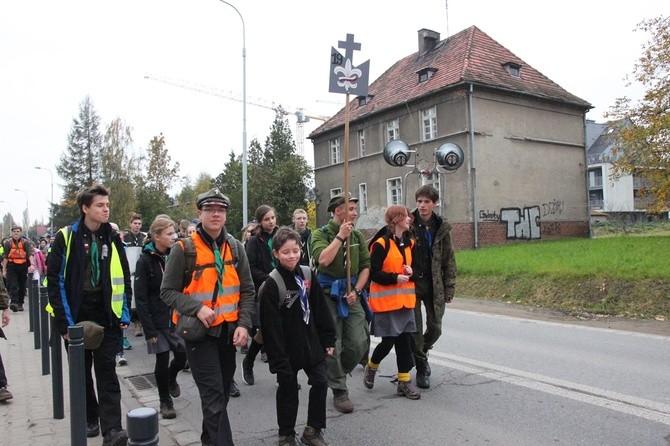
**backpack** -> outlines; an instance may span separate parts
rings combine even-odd
[[[283,278],[276,268],[270,272],[269,276],[276,282],[279,291],[278,295],[279,295],[278,304],[280,307],[286,302],[287,308],[290,308],[297,299],[299,295],[297,290],[287,291],[286,285]],[[312,270],[307,266],[299,265],[301,269],[306,282],[306,293],[309,295],[312,279]],[[259,300],[264,290],[266,282],[265,282],[260,286],[258,294]],[[287,300],[287,295],[291,296]]]
[[[178,241],[184,252],[186,266],[183,279],[183,289],[187,288],[190,284],[193,277],[194,270],[198,276],[201,275],[203,270],[208,267],[213,267],[215,264],[211,264],[196,266],[196,249],[192,238],[188,237],[189,238],[180,238]],[[231,247],[232,257],[232,261],[225,261],[223,265],[228,265],[233,264],[236,269],[239,259],[237,241],[232,235],[227,234],[227,244]]]

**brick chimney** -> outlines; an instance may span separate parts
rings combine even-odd
[[[418,31],[418,51],[420,55],[435,48],[440,39],[440,34],[437,32],[425,28]]]

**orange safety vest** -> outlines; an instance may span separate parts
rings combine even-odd
[[[227,240],[221,248],[222,258],[224,265],[224,274],[222,278],[223,290],[218,290],[218,296],[213,302],[212,300],[217,281],[217,274],[215,264],[214,254],[210,247],[203,241],[198,233],[192,236],[196,252],[195,261],[195,267],[192,273],[192,279],[190,283],[182,292],[199,301],[216,312],[215,321],[210,325],[215,326],[226,321],[230,322],[238,320],[240,293],[240,280],[234,265],[232,249]],[[180,315],[173,310],[172,322],[176,325]]]
[[[401,283],[397,283],[390,285],[382,285],[372,281],[370,285],[369,302],[370,308],[375,312],[386,312],[406,308],[414,308],[416,304],[416,298],[414,282]],[[412,255],[411,250],[414,245],[413,239],[410,245],[404,248],[405,256],[404,260],[397,244],[380,236],[370,247],[371,252],[374,244],[379,244],[385,248],[388,241],[390,245],[382,266],[382,271],[389,273],[404,274],[403,268],[403,264],[412,265]]]
[[[19,239],[18,243],[15,243],[14,239],[10,239],[10,250],[7,257],[10,262],[17,264],[22,264],[26,263],[27,254],[24,248],[23,239]]]

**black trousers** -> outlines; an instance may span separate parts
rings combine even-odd
[[[3,362],[2,361],[2,357],[0,354],[0,388],[5,387],[7,387],[8,384],[6,375]]]
[[[7,284],[8,292],[10,297],[11,303],[19,304],[23,305],[26,293],[26,288],[28,268],[28,263],[18,264],[8,261],[7,264]]]
[[[156,360],[154,372],[159,394],[160,402],[170,400],[169,385],[175,382],[179,371],[183,370],[186,362],[186,352],[173,352],[174,357],[171,364],[169,360],[170,354],[170,350],[156,354]]]
[[[286,436],[295,435],[295,427],[299,403],[299,392],[297,378],[297,372],[292,374],[278,373],[277,378],[278,386],[276,394],[276,401],[277,419],[280,436]],[[308,382],[310,386],[307,419],[307,425],[319,430],[326,428],[326,402],[328,386],[327,366],[325,360],[309,368],[304,370],[308,377]]]
[[[195,342],[185,341],[186,347],[186,353],[192,375],[199,391],[203,416],[203,428],[207,430],[200,438],[207,438],[213,444],[217,446],[233,446],[232,433],[227,411],[230,389],[236,366],[236,350],[229,337],[227,327],[223,327],[221,336],[217,338],[208,335],[201,341]]]
[[[86,388],[86,405],[87,423],[95,423],[99,420],[101,432],[104,433],[113,428],[122,429],[121,392],[117,374],[115,361],[117,346],[122,333],[119,327],[105,329],[103,338],[99,347],[94,350],[85,350]],[[91,370],[93,369],[95,376],[95,381]]]
[[[408,373],[414,367],[414,360],[412,352],[412,333],[402,333],[397,336],[382,337],[381,343],[377,345],[370,359],[374,364],[380,364],[394,346],[396,351],[397,369],[399,373]]]

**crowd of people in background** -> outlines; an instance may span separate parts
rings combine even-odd
[[[363,387],[373,389],[380,363],[395,347],[397,394],[416,401],[430,385],[429,352],[441,335],[445,306],[454,296],[456,267],[449,223],[434,211],[440,196],[432,186],[423,186],[415,192],[416,210],[393,204],[386,209],[382,228],[369,242],[356,226],[358,198],[339,194],[331,198],[326,209],[332,216],[325,226],[309,230],[307,211],[295,209],[290,226],[279,227],[277,213],[270,203],[257,207],[254,220],[241,229],[239,240],[231,235],[225,223],[231,200],[216,188],[197,196],[197,219],[174,221],[167,215],[157,215],[144,234],[142,215],[132,214],[125,232],[109,220],[109,191],[100,185],[84,189],[77,198],[81,219],[34,243],[23,235],[23,228],[13,225],[10,237],[0,243],[3,278],[0,299],[3,327],[10,322],[10,312],[23,312],[28,277],[48,288],[51,313],[67,347],[69,326],[82,322],[100,327],[104,334],[99,344],[86,351],[87,437],[103,435],[103,446],[126,445],[127,435],[121,424],[120,389],[115,367],[128,364],[122,352],[133,347],[125,332],[133,321],[135,336],[145,338],[147,353],[155,356],[154,372],[163,419],[177,418],[173,402],[181,393],[177,378],[179,371],[190,368],[200,395],[203,417],[201,440],[203,445],[233,445],[232,432],[227,412],[228,399],[242,394],[234,379],[237,349],[243,354],[241,379],[246,385],[255,385],[254,366],[259,352],[277,381],[276,405],[279,445],[327,445],[325,438],[327,390],[331,388],[334,408],[345,415],[356,408],[350,398],[348,376],[358,364],[364,367]],[[307,421],[299,439],[295,430],[298,407],[298,370],[305,370],[310,387]],[[0,356],[0,402],[12,399]],[[382,339],[370,355],[371,335]],[[415,388],[410,374],[416,365]]]

